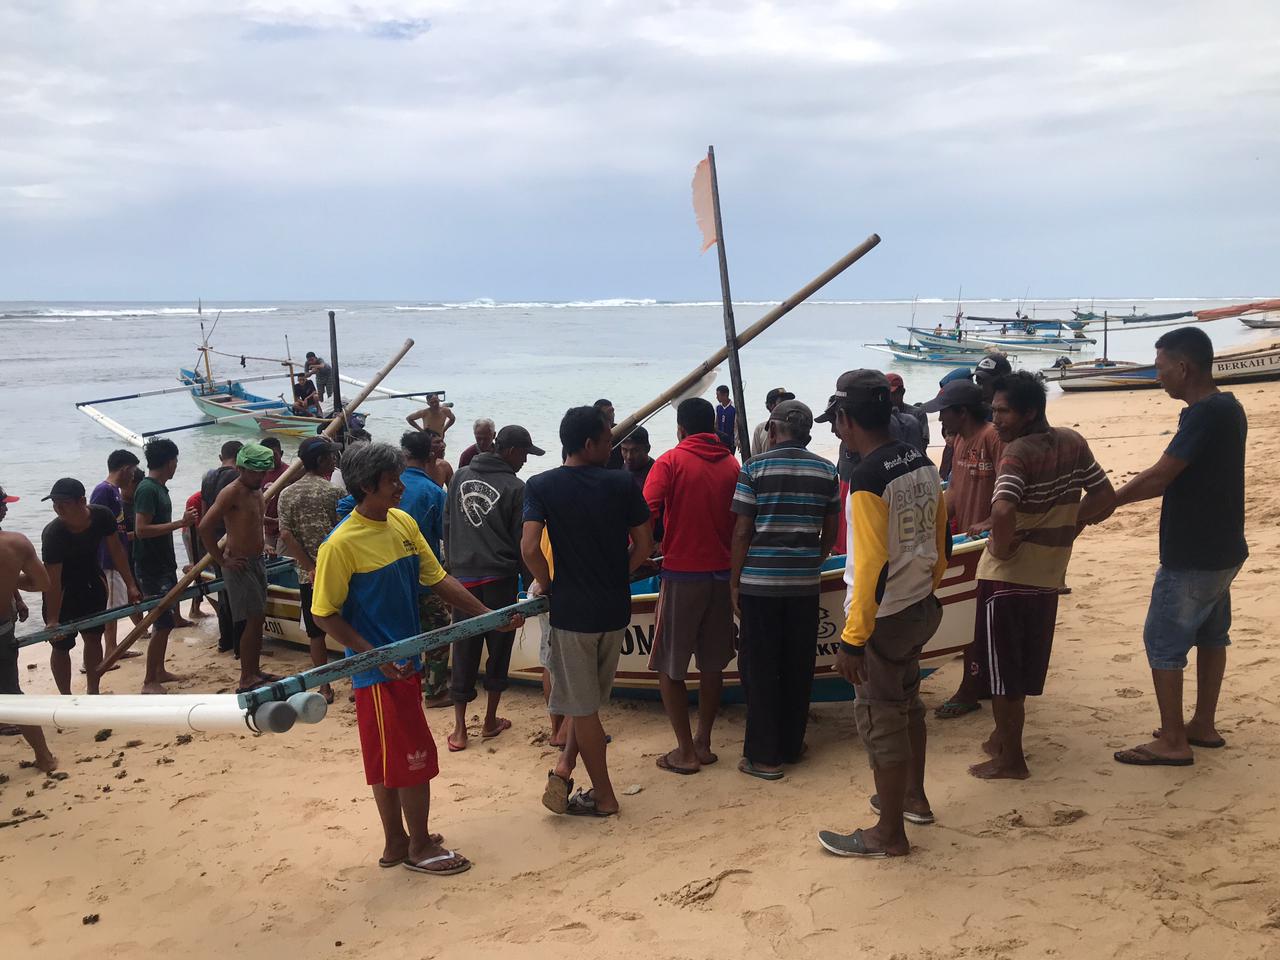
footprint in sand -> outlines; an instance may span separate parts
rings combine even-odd
[[[1142,691],[1136,688],[1128,687],[1116,688],[1115,693],[1117,697],[1129,699],[1139,698],[1145,695]]]

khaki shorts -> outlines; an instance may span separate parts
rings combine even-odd
[[[589,716],[598,712],[602,704],[608,700],[613,685],[625,630],[597,633],[583,633],[552,628],[547,633],[548,645],[546,666],[551,676],[551,690],[548,707],[550,713],[568,716]]]
[[[923,717],[925,708],[919,696],[920,678],[919,654],[940,626],[942,616],[941,605],[933,594],[896,613],[877,619],[873,633],[866,643],[863,667],[866,683],[854,686],[857,698],[854,707],[858,731],[873,770],[900,765],[912,760],[907,727],[913,717]]]
[[[675,680],[685,680],[691,659],[696,654],[698,671],[705,674],[721,673],[735,655],[733,613],[729,581],[712,579],[699,580],[662,579],[657,606],[655,636],[648,667]]]

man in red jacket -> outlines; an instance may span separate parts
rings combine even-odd
[[[649,668],[658,672],[663,703],[676,736],[677,747],[657,760],[660,769],[690,775],[718,759],[711,749],[711,729],[720,704],[724,669],[734,656],[734,628],[729,579],[731,541],[736,518],[730,509],[739,471],[738,461],[717,437],[714,407],[704,399],[691,397],[677,407],[678,446],[657,458],[645,482],[644,495],[654,519],[663,520],[663,568]],[[696,734],[691,734],[686,679],[691,657],[696,654],[699,679],[699,720]]]

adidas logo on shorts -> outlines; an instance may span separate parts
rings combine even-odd
[[[429,753],[424,750],[407,753],[407,762],[410,770],[419,770],[426,767]]]

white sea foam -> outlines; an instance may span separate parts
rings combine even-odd
[[[123,307],[115,309],[46,309],[37,316],[46,317],[77,319],[106,318],[127,318],[157,316],[197,316],[201,313],[194,307],[177,307],[143,308]],[[209,307],[204,310],[204,315],[215,316],[219,313],[232,314],[252,314],[276,312],[278,307],[239,307],[225,308]]]

